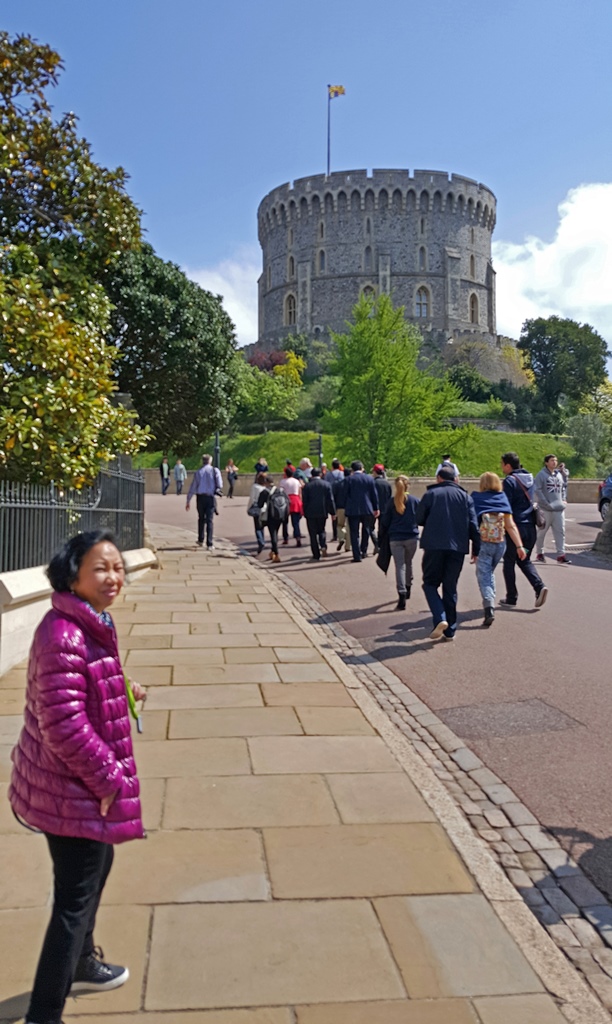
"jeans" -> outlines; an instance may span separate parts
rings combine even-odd
[[[227,498],[233,498],[234,487],[237,477],[233,474],[228,474],[227,478],[228,482],[228,489]]]
[[[526,557],[522,562],[518,558],[515,544],[508,535],[506,539],[506,549],[503,559],[503,572],[506,588],[506,601],[511,604],[516,604],[518,597],[518,593],[516,585],[516,570],[517,564],[538,596],[545,585],[531,560],[531,554],[536,542],[536,527],[531,523],[516,523],[516,525],[527,553]]]
[[[501,543],[482,542],[476,566],[476,575],[482,598],[484,607],[494,607],[496,592],[494,571],[505,554],[506,544],[503,540]]]
[[[162,496],[166,494],[169,488],[170,484],[170,476],[166,477],[162,477],[161,484],[161,490]]]
[[[537,529],[536,546],[537,554],[542,554],[545,538],[548,531],[551,526],[556,548],[557,557],[562,557],[565,553],[565,510],[549,510],[541,509],[546,521],[546,525],[541,529]]]
[[[279,520],[269,520],[267,523],[270,539],[271,549],[274,554],[278,555],[278,532],[281,524]]]
[[[290,516],[294,539],[297,541],[303,539],[300,530],[300,521],[302,517],[302,512],[291,512]],[[287,542],[289,538],[289,524],[288,520],[285,520],[282,525],[283,533],[283,541]]]
[[[326,533],[325,531],[326,517],[306,518],[306,520],[313,558],[319,560],[321,556],[321,549],[326,550],[327,546]]]
[[[422,563],[423,571],[423,591],[433,616],[434,626],[442,620],[447,620],[447,634],[454,635],[456,628],[457,583],[461,572],[465,556],[464,554],[448,550],[424,550]],[[442,585],[442,598],[437,592]]]
[[[260,550],[265,546],[264,529],[262,525],[258,516],[254,516],[253,519],[256,539]]]
[[[395,565],[396,583],[398,594],[406,596],[407,592],[407,588],[412,586],[413,576],[412,562],[417,548],[418,538],[414,537],[401,540],[390,540],[390,549]]]
[[[26,1020],[34,1022],[59,1022],[81,956],[88,956],[94,949],[93,934],[96,915],[102,892],[113,861],[113,845],[93,840],[45,834],[52,858],[54,870],[54,901],[51,919],[47,929],[36,973]]]
[[[204,538],[204,533],[206,528],[206,545],[210,548],[213,544],[213,519],[215,511],[215,499],[213,495],[197,494],[196,500],[198,515],[198,543],[202,545]]]
[[[179,497],[182,493],[183,485],[183,480],[178,480],[177,478],[176,483],[176,493]]]

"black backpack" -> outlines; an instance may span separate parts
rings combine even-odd
[[[268,509],[268,519],[272,519],[276,521],[284,522],[288,519],[289,509],[289,500],[287,495],[284,490],[275,487],[270,493],[267,501]]]

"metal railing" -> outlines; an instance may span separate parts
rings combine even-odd
[[[132,469],[130,459],[120,458],[99,473],[94,486],[81,490],[61,489],[56,486],[21,483],[4,480],[0,481],[0,573],[46,564],[64,541],[78,532],[96,529],[107,529],[113,532],[121,549],[126,550],[143,547],[144,533],[144,478],[142,472]]]

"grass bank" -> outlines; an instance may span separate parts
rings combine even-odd
[[[580,472],[580,466],[575,463],[574,451],[568,439],[547,434],[515,433],[482,430],[462,449],[451,452],[463,476],[477,476],[488,470],[499,471],[500,457],[504,451],[517,451],[524,466],[535,474],[541,468],[544,455],[553,452],[565,463],[575,476],[590,475]],[[221,438],[221,463],[223,468],[231,457],[242,472],[250,474],[259,457],[265,456],[272,472],[280,472],[288,458],[296,464],[303,456],[308,455],[310,439],[316,436],[311,432],[271,432],[255,435],[239,435]],[[333,435],[323,434],[324,459],[329,465],[335,456],[345,463],[359,457],[359,452],[342,449]],[[161,460],[161,453],[144,452],[133,461],[139,468],[157,467]],[[188,469],[199,468],[200,454],[183,459]],[[434,472],[436,466],[424,467],[424,475]],[[212,439],[204,450],[213,451]],[[174,464],[174,455],[170,453],[170,463]],[[400,472],[405,467],[390,467]]]

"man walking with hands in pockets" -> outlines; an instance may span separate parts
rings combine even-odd
[[[186,511],[189,511],[191,499],[195,494],[198,514],[198,546],[202,548],[204,541],[204,533],[206,530],[206,546],[209,551],[213,548],[213,526],[215,507],[215,496],[217,492],[222,492],[223,482],[219,469],[212,466],[212,457],[206,453],[202,458],[202,466],[194,475],[188,494],[186,504]]]

